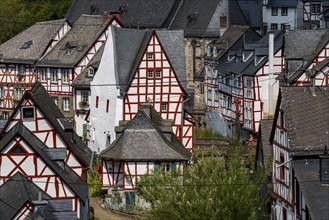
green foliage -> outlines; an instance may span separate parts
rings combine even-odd
[[[206,128],[196,128],[195,133],[195,137],[198,138],[225,138],[225,136],[221,135],[222,134],[212,132],[210,129]]]
[[[9,39],[13,37],[25,29],[31,26],[35,23],[39,21],[43,21],[60,19],[64,17],[72,2],[72,0],[60,0],[62,1],[54,0],[0,0],[0,29],[1,33],[0,38],[0,43],[2,43]]]
[[[94,157],[92,169],[88,170],[87,181],[89,185],[90,193],[91,196],[94,197],[104,197],[104,196],[107,192],[107,190],[105,190],[101,189],[102,181],[101,175],[97,168],[98,167],[100,166],[101,162],[98,156],[96,154]]]
[[[137,193],[151,204],[151,208],[139,213],[139,218],[144,219],[235,219],[256,219],[256,207],[263,204],[264,199],[259,197],[259,191],[264,180],[263,172],[258,173],[253,176],[245,167],[244,159],[242,155],[241,147],[234,147],[232,154],[226,160],[221,157],[200,157],[185,169],[184,176],[177,176],[158,174],[142,177],[139,182]]]

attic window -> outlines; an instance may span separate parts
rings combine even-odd
[[[22,154],[26,153],[20,146],[16,146],[9,152],[12,154]]]
[[[93,76],[94,74],[94,68],[90,66],[88,68],[88,76]]]
[[[153,53],[147,53],[147,59],[149,60],[153,60],[154,58],[153,57]]]
[[[65,54],[67,55],[71,55],[78,46],[78,45],[76,41],[68,41],[65,45],[63,49],[65,50]]]
[[[166,112],[168,109],[168,103],[167,102],[163,102],[161,105],[161,108],[163,112]]]
[[[23,107],[22,110],[22,116],[23,120],[28,119],[34,119],[35,114],[34,113],[34,109],[35,111],[34,107]]]
[[[189,14],[187,18],[188,22],[188,25],[193,25],[195,22],[197,18],[197,12],[194,13],[190,14]]]
[[[255,61],[254,59],[255,63],[255,66],[259,65],[265,58],[265,56],[259,57],[261,56],[255,56]]]
[[[27,41],[18,49],[28,49],[33,45],[33,41],[31,40]]]
[[[249,59],[253,54],[253,52],[251,51],[244,51],[242,56],[243,62],[246,62],[248,59],[249,61]]]

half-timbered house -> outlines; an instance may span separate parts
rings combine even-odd
[[[58,43],[67,33],[71,27],[65,20],[57,20],[55,21],[39,22],[19,34],[1,45],[0,46],[0,107],[1,111],[0,116],[4,119],[8,119],[10,114],[12,113],[23,94],[26,90],[30,89],[33,83],[37,81],[37,71],[35,67],[36,61]]]
[[[111,145],[107,145],[106,149],[99,154],[102,160],[102,187],[109,190],[109,194],[119,194],[122,199],[122,204],[118,204],[118,200],[110,199],[107,201],[112,208],[117,207],[114,205],[123,205],[129,210],[130,206],[137,205],[143,206],[143,200],[135,195],[136,186],[139,178],[145,175],[152,175],[157,167],[159,172],[168,172],[175,175],[181,175],[184,167],[191,158],[191,153],[183,146],[181,142],[173,132],[172,125],[173,120],[162,119],[159,113],[157,113],[151,103],[145,103],[140,106],[138,113],[130,120],[120,121],[119,126],[116,127],[117,139]]]
[[[206,94],[207,96],[207,104],[215,105],[214,111],[209,115],[209,119],[218,125],[213,129],[225,135],[232,135],[233,124],[238,123],[246,133],[254,133],[258,131],[260,119],[273,117],[276,98],[278,91],[278,84],[275,80],[276,76],[280,73],[283,67],[284,63],[282,47],[283,47],[283,34],[279,31],[268,34],[258,40],[244,41],[235,47],[231,47],[219,61],[217,67],[206,69],[206,73],[205,80],[210,81],[218,85],[213,88],[207,88]]]
[[[92,154],[90,150],[73,131],[73,119],[65,118],[46,91],[41,83],[35,83],[30,91],[26,91],[13,113],[1,132],[0,149],[0,185],[5,184],[19,172],[28,179],[40,189],[40,191],[49,196],[55,200],[65,200],[64,203],[71,207],[69,211],[75,214],[77,219],[87,219],[89,210],[88,187],[86,183],[86,171],[92,160]],[[26,201],[22,209],[18,209],[16,214],[25,213],[30,213],[33,203]]]
[[[98,52],[107,39],[108,35],[108,30],[111,25],[120,26],[119,22],[117,21],[116,17],[110,17],[106,14],[101,16],[95,15],[82,15],[76,20],[71,29],[65,37],[44,56],[37,61],[36,65],[38,72],[38,79],[43,85],[61,109],[66,117],[75,117],[75,129],[79,136],[83,136],[85,125],[86,127],[84,120],[88,106],[90,91],[88,87],[84,88],[75,87],[74,92],[73,90],[72,83],[83,70],[88,66],[88,72],[91,76],[94,71],[89,63]]]
[[[285,34],[286,42],[285,57],[286,55],[286,69],[285,82],[292,85],[309,85],[313,83],[317,86],[325,86],[329,85],[329,70],[328,66],[329,50],[329,31],[325,29],[318,30],[306,30],[292,31]]]
[[[193,139],[194,133],[192,119],[184,109],[184,103],[186,96],[186,87],[184,63],[183,42],[183,35],[182,31],[151,31],[124,29],[111,27],[108,40],[105,46],[103,55],[98,70],[91,83],[91,89],[92,93],[90,110],[90,137],[89,144],[90,148],[98,152],[104,148],[107,142],[111,143],[116,138],[114,129],[118,124],[120,120],[131,120],[137,113],[141,104],[147,102],[151,103],[164,119],[173,119],[173,124],[174,132],[188,150],[193,150]]]
[[[329,98],[329,87],[281,87],[279,94],[270,140],[272,144],[273,155],[272,164],[272,181],[273,213],[276,219],[299,219],[303,220],[316,219],[327,219],[329,215],[329,180],[328,176],[329,164],[328,148],[329,142],[328,136],[329,130]]]
[[[311,29],[315,27],[319,27],[320,25],[321,16],[323,11],[322,4],[323,0],[302,0],[303,4],[303,16],[304,28],[307,29]]]

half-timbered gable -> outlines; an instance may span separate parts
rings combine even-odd
[[[329,47],[329,32],[326,30],[305,30],[301,31],[286,32],[286,50],[285,48],[286,57],[287,63],[286,61],[287,72],[285,77],[286,81],[293,85],[309,85],[313,83],[318,86],[328,86],[328,67]]]
[[[82,177],[85,175],[85,170],[90,164],[92,152],[89,149],[73,131],[73,119],[65,118],[42,85],[41,83],[35,83],[32,89],[24,94],[20,102],[3,129],[1,134],[3,136],[18,123],[22,123],[34,134],[49,148],[59,149],[62,148],[67,149],[65,160],[65,163],[73,169],[76,173]]]
[[[321,18],[320,14],[321,15],[323,11],[322,4],[323,0],[303,0],[303,14],[304,28],[311,29],[309,28],[319,27]]]
[[[309,219],[308,215],[313,219],[326,219],[322,216],[328,216],[329,212],[328,203],[327,204],[329,188],[325,186],[320,187],[322,179],[320,166],[322,156],[326,154],[326,147],[328,144],[328,135],[329,121],[325,119],[329,118],[328,103],[329,87],[281,87],[276,108],[272,132],[270,139],[273,147],[272,172],[273,196],[276,218],[297,219]],[[328,169],[324,166],[323,169]]]
[[[185,89],[184,62],[182,32],[178,31],[146,31],[115,28],[111,28],[111,40],[109,38],[104,50],[103,56],[97,73],[91,83],[92,90],[90,119],[91,123],[90,148],[97,150],[104,148],[106,142],[112,142],[115,138],[114,126],[118,125],[119,120],[131,120],[139,110],[140,103],[151,102],[164,119],[172,119],[174,124],[174,132],[187,148],[192,150],[193,146],[193,124],[189,115],[184,110],[183,105],[186,95]]]
[[[8,119],[9,115],[16,106],[23,93],[30,88],[37,79],[37,72],[34,65],[37,60],[49,49],[49,44],[51,41],[53,46],[66,34],[70,27],[65,20],[57,20],[55,21],[41,22],[37,23],[1,45],[0,46],[0,52],[1,56],[0,63],[0,108],[2,111],[2,118]]]
[[[132,120],[120,121],[119,125],[116,129],[117,135],[117,139],[103,151],[101,152],[100,156],[102,159],[103,168],[102,173],[102,187],[112,189],[114,188],[124,193],[134,192],[137,183],[140,176],[152,174],[157,166],[165,172],[174,172],[179,174],[183,171],[183,167],[186,165],[187,161],[191,159],[191,154],[182,144],[173,132],[172,127],[172,120],[162,119],[159,113],[157,113],[151,103],[145,103],[140,106],[140,109]],[[127,203],[127,200],[122,204]]]
[[[39,219],[37,218],[46,219],[85,219],[83,215],[81,215],[84,211],[69,198],[53,198],[35,183],[25,176],[20,172],[16,172],[10,179],[0,186],[0,208],[1,218],[6,219]]]

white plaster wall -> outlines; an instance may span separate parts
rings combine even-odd
[[[115,140],[115,125],[116,127],[121,119],[122,121],[123,109],[123,102],[122,98],[119,93],[119,88],[113,84],[117,84],[116,73],[114,50],[114,42],[112,33],[112,29],[109,30],[109,36],[105,45],[104,52],[96,75],[91,83],[90,112],[90,136],[89,147],[94,151],[98,153],[104,149],[107,140],[107,136],[110,135],[111,141]],[[106,112],[106,105],[108,99],[109,101],[109,110],[110,111]],[[98,108],[96,108],[96,96],[99,96]],[[107,84],[107,86],[99,86],[97,85]]]
[[[278,25],[278,30],[281,30],[281,24],[286,24],[290,25],[291,30],[295,30],[297,27],[297,22],[298,16],[297,12],[300,13],[300,9],[292,8],[288,8],[288,15],[286,16],[281,16],[281,7],[278,7],[278,15],[276,16],[272,16],[272,8],[270,7],[263,6],[263,22],[268,24],[268,30],[271,30],[271,24],[273,23],[277,23]]]

